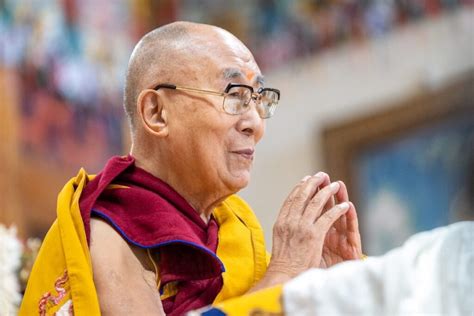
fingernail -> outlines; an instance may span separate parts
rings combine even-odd
[[[347,202],[342,202],[344,203],[339,204],[339,207],[343,210],[347,210],[350,206],[351,205]]]
[[[306,176],[301,180],[304,181],[308,180],[311,176],[307,175],[309,176]]]
[[[338,192],[336,191],[340,188],[340,184],[338,182],[334,182],[330,184],[330,187],[331,191],[336,192]]]

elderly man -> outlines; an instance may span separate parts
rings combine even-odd
[[[264,86],[264,79],[251,53],[236,37],[224,30],[213,26],[183,22],[177,22],[159,28],[145,35],[136,46],[131,56],[127,74],[124,104],[132,132],[132,146],[129,157],[113,157],[96,177],[87,175],[83,170],[65,186],[58,199],[58,218],[49,231],[32,273],[21,309],[21,314],[65,312],[80,314],[140,315],[163,314],[178,315],[190,310],[284,282],[312,267],[327,267],[341,261],[361,258],[361,249],[355,209],[342,182],[330,183],[328,174],[322,173],[302,178],[284,203],[274,228],[272,254],[267,256],[260,225],[246,203],[234,194],[248,185],[256,145],[264,134],[266,119],[272,116],[280,98],[280,91]]]

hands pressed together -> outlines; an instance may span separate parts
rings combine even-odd
[[[326,268],[343,261],[362,258],[361,242],[356,211],[353,203],[349,201],[346,185],[341,181],[331,183],[329,177],[326,173],[320,172],[313,176],[307,176],[300,181],[285,200],[273,229],[273,243],[271,260],[265,277],[251,291],[287,281],[302,272],[311,268]]]

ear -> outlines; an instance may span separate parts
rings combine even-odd
[[[168,135],[168,125],[166,109],[163,107],[164,103],[162,99],[160,94],[156,91],[151,89],[144,89],[139,95],[137,101],[137,112],[141,119],[143,126],[147,132],[160,137],[164,137]]]

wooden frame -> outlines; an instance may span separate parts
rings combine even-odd
[[[351,162],[356,155],[371,145],[389,141],[410,133],[414,130],[423,126],[432,124],[465,111],[467,115],[474,115],[474,74],[470,74],[461,80],[439,90],[415,96],[382,112],[326,128],[323,132],[323,145],[325,156],[325,167],[333,178],[346,180],[349,189],[353,188],[351,180],[353,176]]]
[[[326,128],[323,133],[323,140],[326,168],[332,178],[344,180],[348,187],[351,199],[358,205],[361,199],[356,186],[356,166],[357,160],[362,154],[375,146],[382,146],[390,142],[410,136],[422,128],[429,127],[455,117],[471,117],[474,121],[474,73],[471,72],[454,80],[446,86],[433,90],[422,92],[388,108],[384,111]],[[358,209],[362,233],[366,224],[364,210]]]

